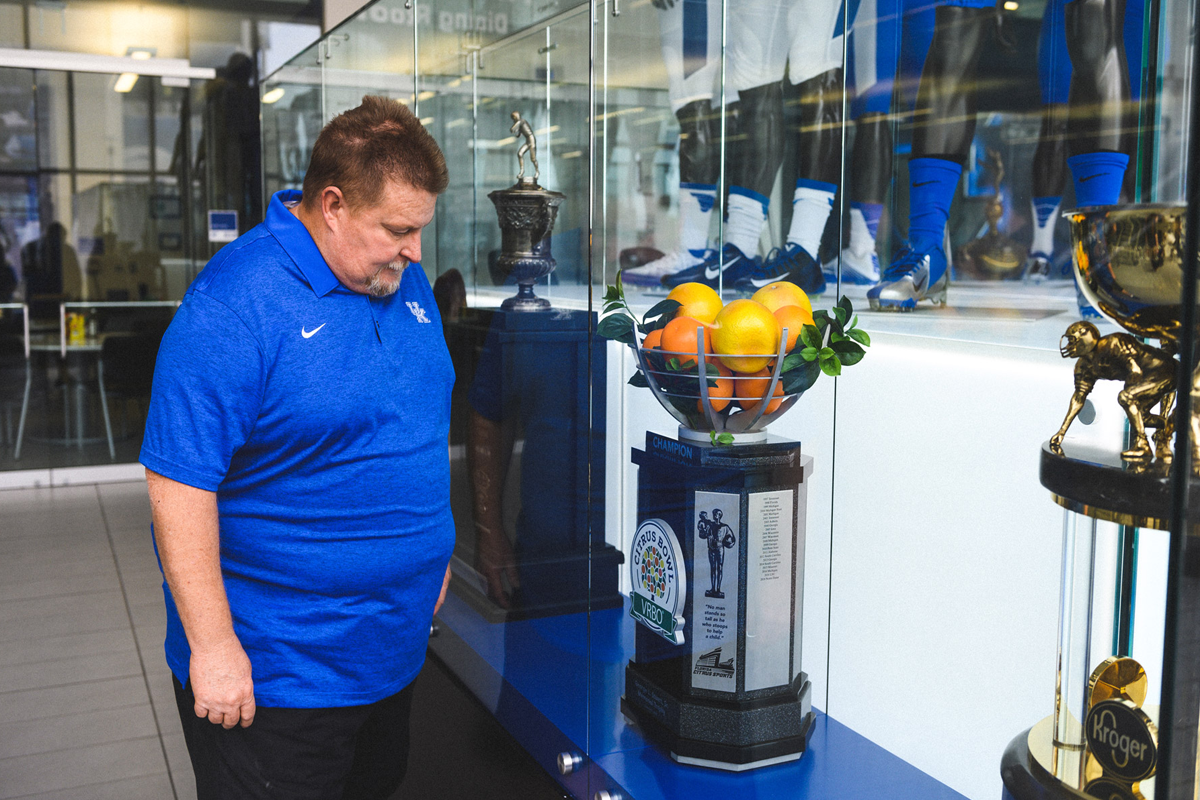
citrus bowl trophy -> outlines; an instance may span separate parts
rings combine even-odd
[[[787,412],[822,373],[834,375],[862,358],[869,343],[845,297],[833,310],[812,312],[807,298],[794,284],[771,284],[751,299],[723,303],[714,290],[700,284],[683,284],[638,319],[626,303],[619,275],[609,290],[598,334],[630,345],[638,363],[630,384],[648,389],[679,425],[674,437],[648,430],[644,449],[632,449],[632,462],[638,466],[638,524],[630,546],[631,616],[637,621],[635,658],[627,665],[622,713],[681,763],[740,771],[801,758],[812,731],[811,685],[801,667],[801,633],[807,488],[813,461],[796,442],[769,435],[766,427]]]

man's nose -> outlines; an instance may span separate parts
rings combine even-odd
[[[413,234],[405,240],[401,247],[400,254],[410,262],[419,263],[421,260],[421,242],[419,234]]]

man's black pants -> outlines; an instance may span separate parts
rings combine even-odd
[[[370,705],[323,709],[257,708],[252,726],[227,730],[195,715],[192,690],[173,679],[178,710],[196,779],[198,800],[387,800],[401,784],[406,771],[409,746],[409,723],[413,686]]]

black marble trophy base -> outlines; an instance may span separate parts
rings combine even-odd
[[[758,702],[734,703],[678,696],[678,692],[660,686],[650,673],[654,671],[632,662],[627,666],[625,695],[621,703],[622,713],[641,728],[648,738],[667,750],[677,762],[735,771],[742,771],[798,759],[808,746],[815,717],[811,709],[811,684],[804,672],[797,676],[788,695]]]
[[[1055,778],[1032,757],[1028,742],[1030,730],[1026,730],[1014,738],[1007,747],[1001,761],[1002,800],[1081,800],[1085,798],[1096,799],[1091,796],[1070,788]]]

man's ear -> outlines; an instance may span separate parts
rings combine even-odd
[[[335,186],[329,186],[323,189],[320,196],[320,206],[323,218],[327,226],[331,229],[336,230],[347,209],[344,197],[340,189]]]

